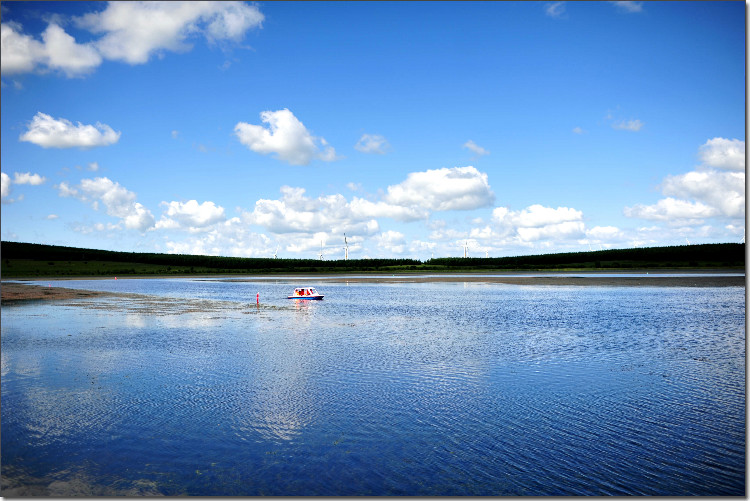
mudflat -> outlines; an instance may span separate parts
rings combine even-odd
[[[55,287],[45,287],[39,285],[3,282],[0,288],[2,302],[34,300],[73,299],[86,298],[109,295],[112,294],[105,292],[93,291]]]

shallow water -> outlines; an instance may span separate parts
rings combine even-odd
[[[153,297],[107,298],[11,305],[2,307],[2,492],[99,495],[132,494],[207,495],[745,495],[745,288],[538,287],[475,283],[341,284],[283,279],[266,282],[218,282],[189,279],[39,282],[46,285],[147,294]],[[290,301],[284,297],[298,285],[313,285],[327,297],[322,301]]]

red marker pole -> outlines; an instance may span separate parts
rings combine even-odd
[[[259,304],[259,291],[256,295],[256,304]]]

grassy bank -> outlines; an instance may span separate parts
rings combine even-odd
[[[424,261],[409,259],[361,259],[339,260],[246,258],[148,253],[132,253],[2,241],[0,245],[0,272],[3,278],[32,277],[50,277],[156,275],[210,275],[300,273],[457,273],[507,271],[546,271],[581,270],[594,271],[645,269],[745,269],[745,244],[713,244],[609,250],[495,258],[437,258]]]

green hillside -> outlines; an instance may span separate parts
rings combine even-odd
[[[28,277],[75,276],[221,274],[326,273],[484,272],[501,271],[672,269],[745,269],[745,244],[713,244],[624,249],[495,258],[438,258],[422,261],[411,259],[360,259],[338,260],[250,258],[149,253],[133,253],[14,242],[0,242],[0,275],[4,278]]]

